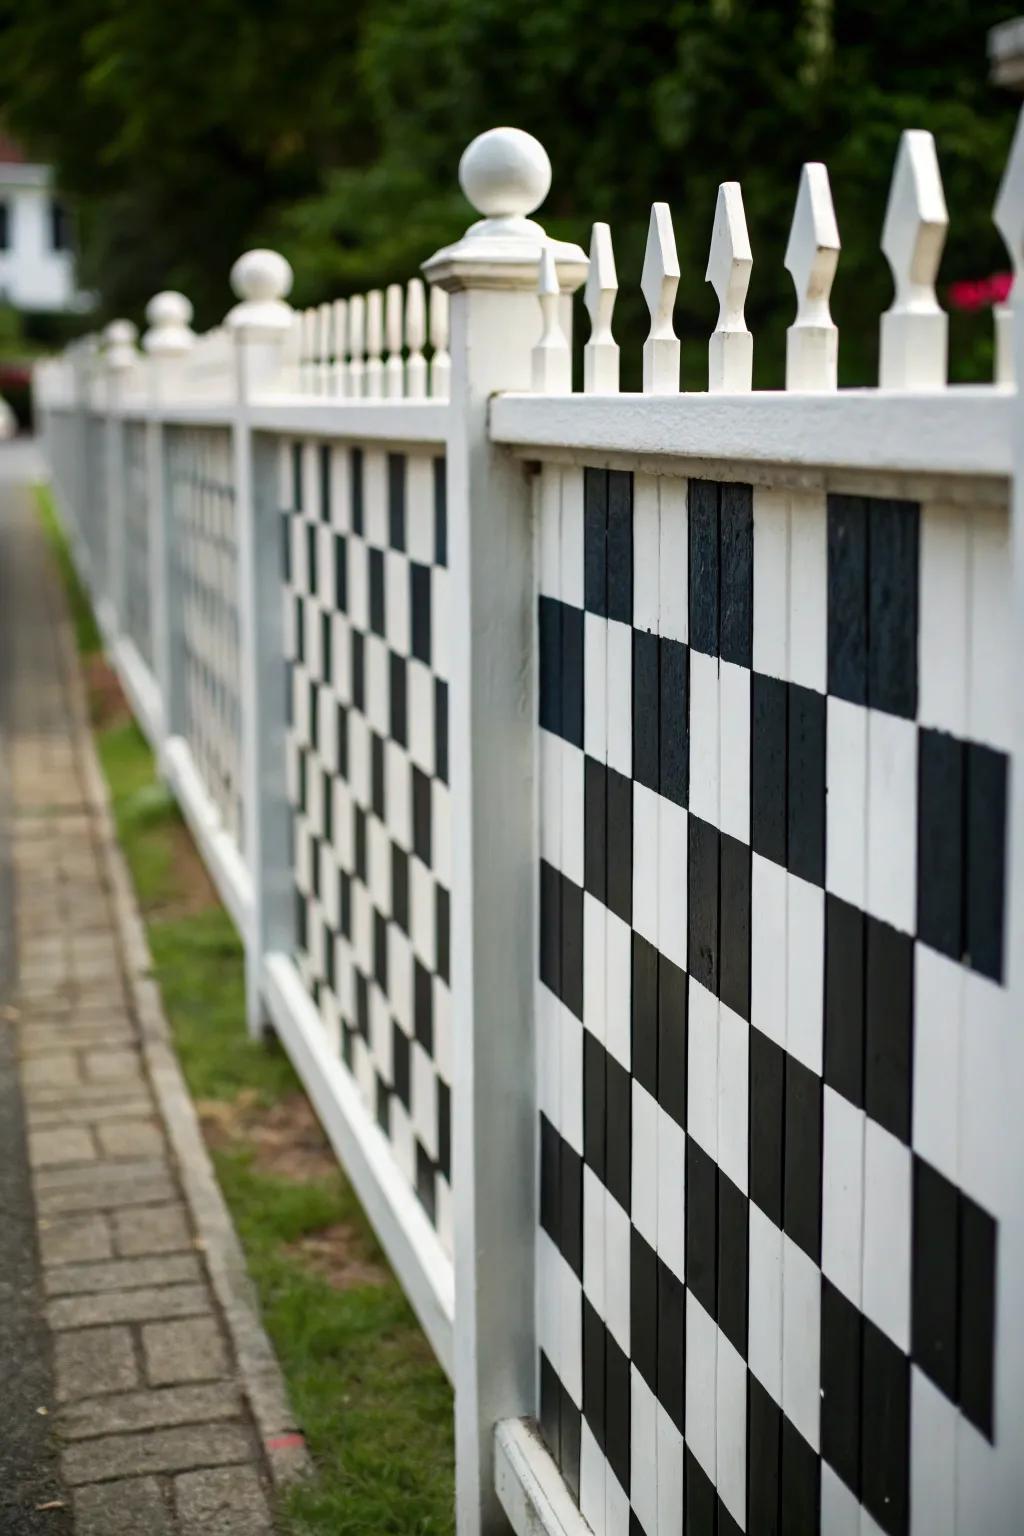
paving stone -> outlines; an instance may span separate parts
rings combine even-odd
[[[157,1386],[180,1382],[207,1380],[228,1374],[229,1366],[226,1350],[216,1321],[211,1318],[194,1318],[187,1321],[152,1323],[142,1329],[142,1340],[146,1374],[151,1385]]]
[[[82,1186],[88,1187],[101,1181],[108,1184],[129,1186],[136,1182],[143,1182],[167,1173],[167,1165],[164,1159],[135,1160],[129,1163],[110,1160],[99,1162],[88,1168],[50,1169],[36,1174],[35,1183],[38,1192],[45,1192]]]
[[[120,1118],[140,1118],[152,1113],[152,1103],[140,1089],[130,1089],[99,1102],[73,1103],[46,1103],[27,1106],[27,1121],[29,1129],[44,1128],[52,1125],[77,1124],[96,1125],[115,1122]]]
[[[153,1477],[143,1477],[81,1487],[74,1492],[75,1536],[170,1536],[172,1527],[158,1481]]]
[[[29,1095],[34,1090],[48,1090],[71,1086],[79,1082],[79,1070],[77,1056],[69,1053],[55,1054],[42,1058],[30,1058],[21,1064],[22,1083]]]
[[[226,1381],[199,1385],[171,1386],[152,1391],[142,1390],[71,1403],[61,1410],[58,1425],[61,1436],[69,1440],[92,1438],[99,1435],[192,1423],[203,1423],[239,1417],[242,1407],[238,1387]]]
[[[106,1216],[96,1213],[83,1216],[75,1216],[53,1220],[42,1219],[38,1224],[38,1238],[43,1266],[82,1262],[101,1261],[113,1257],[113,1245],[109,1222]]]
[[[193,1249],[193,1237],[184,1207],[179,1202],[123,1211],[114,1211],[111,1216],[117,1252],[126,1257]]]
[[[54,1128],[32,1131],[28,1139],[29,1161],[33,1168],[38,1169],[67,1164],[95,1161],[97,1156],[96,1147],[88,1129],[83,1127]]]
[[[273,1530],[265,1494],[255,1469],[247,1466],[233,1466],[185,1474],[174,1479],[174,1495],[182,1536],[261,1536]]]
[[[137,1052],[133,1050],[113,1049],[115,1050],[89,1050],[84,1054],[85,1074],[87,1080],[94,1082],[133,1082],[141,1079],[141,1068]]]
[[[158,1124],[149,1120],[119,1120],[98,1127],[97,1135],[103,1154],[109,1158],[142,1158],[160,1156],[164,1150],[164,1143]]]
[[[179,1472],[246,1461],[253,1457],[253,1444],[245,1428],[230,1424],[202,1424],[139,1433],[114,1435],[72,1444],[62,1453],[62,1467],[65,1479],[71,1485],[163,1472]]]
[[[105,1182],[95,1189],[81,1188],[59,1189],[40,1192],[37,1198],[38,1209],[47,1216],[134,1206],[148,1206],[173,1200],[177,1192],[170,1178],[145,1181],[134,1186]]]
[[[210,1297],[203,1285],[171,1285],[95,1295],[64,1297],[47,1302],[46,1313],[51,1328],[57,1331],[123,1322],[137,1322],[155,1319],[189,1317],[210,1312]]]
[[[136,1387],[139,1381],[130,1329],[123,1327],[101,1327],[59,1335],[54,1339],[57,1400],[61,1402],[108,1392],[124,1392]]]
[[[47,1296],[97,1293],[187,1283],[199,1283],[204,1279],[197,1255],[185,1253],[147,1258],[123,1259],[105,1263],[71,1263],[51,1271],[43,1278]]]

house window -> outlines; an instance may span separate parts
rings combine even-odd
[[[67,212],[62,203],[55,199],[50,204],[50,220],[51,248],[56,251],[62,251],[70,249],[70,230]]]
[[[10,206],[6,200],[0,200],[0,251],[6,251],[10,249]]]

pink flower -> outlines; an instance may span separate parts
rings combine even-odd
[[[947,291],[948,301],[952,308],[967,311],[973,311],[1003,303],[1011,291],[1013,280],[1012,273],[1000,272],[984,278],[959,280],[950,284]]]

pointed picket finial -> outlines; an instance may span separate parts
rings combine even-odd
[[[610,231],[608,223],[598,222],[593,225],[590,249],[588,274],[584,294],[584,303],[590,319],[590,337],[584,348],[584,393],[616,394],[619,390],[619,348],[613,337],[611,324],[618,288],[618,282]]]
[[[343,397],[347,390],[347,366],[345,361],[347,346],[348,324],[348,307],[346,299],[340,299],[333,302],[333,323],[334,355],[330,393],[335,397]]]
[[[546,245],[541,250],[539,266],[538,293],[542,315],[542,333],[532,352],[532,391],[537,394],[566,394],[571,392],[571,356],[568,343],[559,320],[560,291],[554,254],[550,247]]]
[[[798,308],[794,322],[787,330],[786,371],[786,390],[831,391],[837,388],[838,330],[830,317],[830,296],[841,247],[826,165],[817,161],[803,165],[784,263],[793,280]]]
[[[904,130],[900,140],[882,233],[882,248],[892,272],[895,290],[893,303],[881,318],[880,385],[885,388],[900,389],[942,387],[946,384],[948,320],[937,301],[935,283],[948,228],[948,217],[933,135],[925,130]]]
[[[385,369],[385,394],[387,398],[402,398],[404,390],[403,327],[403,292],[400,284],[392,283],[387,286],[384,298],[384,325],[386,358]]]
[[[384,370],[382,357],[383,345],[383,292],[375,288],[366,294],[366,348],[365,395],[369,398],[381,398],[383,394]]]
[[[408,398],[415,399],[425,398],[427,391],[427,366],[423,350],[426,337],[426,301],[423,281],[419,278],[412,278],[407,285],[405,305],[405,325],[408,354],[406,365],[406,393]]]
[[[318,354],[315,388],[318,393],[326,396],[330,393],[332,374],[332,360],[334,343],[333,334],[333,315],[332,304],[325,302],[318,307]]]
[[[349,337],[350,355],[348,396],[356,399],[363,398],[365,394],[365,335],[366,311],[365,296],[355,295],[349,299]]]
[[[726,182],[719,186],[705,280],[714,288],[720,307],[716,327],[709,341],[709,392],[749,392],[752,384],[752,337],[745,323],[744,309],[752,266],[752,256],[739,182]]]
[[[641,289],[650,314],[650,332],[643,349],[643,389],[645,393],[673,394],[679,391],[680,345],[673,328],[673,312],[680,272],[670,209],[667,203],[655,203],[652,208],[641,282]]]
[[[1024,260],[1024,108],[1020,113],[993,212],[994,221],[1008,251],[1012,268],[1014,288],[1018,285]],[[995,382],[1012,383],[1015,377],[1012,340],[1012,302],[1005,301],[994,308],[996,355]]]
[[[449,300],[447,291],[435,285],[431,287],[429,305],[429,336],[432,352],[430,367],[430,394],[432,398],[448,398],[451,368],[451,358],[448,350],[449,334]]]

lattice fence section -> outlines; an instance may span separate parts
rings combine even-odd
[[[239,640],[237,531],[231,436],[224,428],[176,428],[168,432],[168,458],[173,517],[177,592],[180,600],[176,636],[184,666],[185,733],[197,770],[221,814],[226,829],[242,847],[241,731],[239,689]]]
[[[548,467],[539,488],[541,837],[538,1020],[541,1212],[538,1267],[539,1417],[545,1437],[594,1531],[614,1533],[978,1530],[995,1445],[1013,1429],[993,1421],[994,1317],[1000,1205],[1008,1196],[992,1125],[1007,997],[1002,984],[1010,677],[1008,517],[999,511]]]
[[[447,552],[444,459],[423,452],[387,453],[379,450],[296,442],[282,447],[282,492],[290,714],[288,776],[292,812],[298,967],[318,1006],[326,1028],[447,1250],[451,1252],[450,817],[448,778]]]
[[[149,669],[153,669],[152,615],[153,611],[150,572],[150,515],[147,466],[147,429],[145,423],[129,421],[124,424],[124,495],[125,541],[124,556],[125,562],[124,621],[126,630]]]
[[[105,420],[98,413],[84,412],[83,425],[85,459],[82,504],[83,522],[82,533],[89,560],[90,580],[94,595],[106,596],[109,575],[108,560],[108,438]]]

